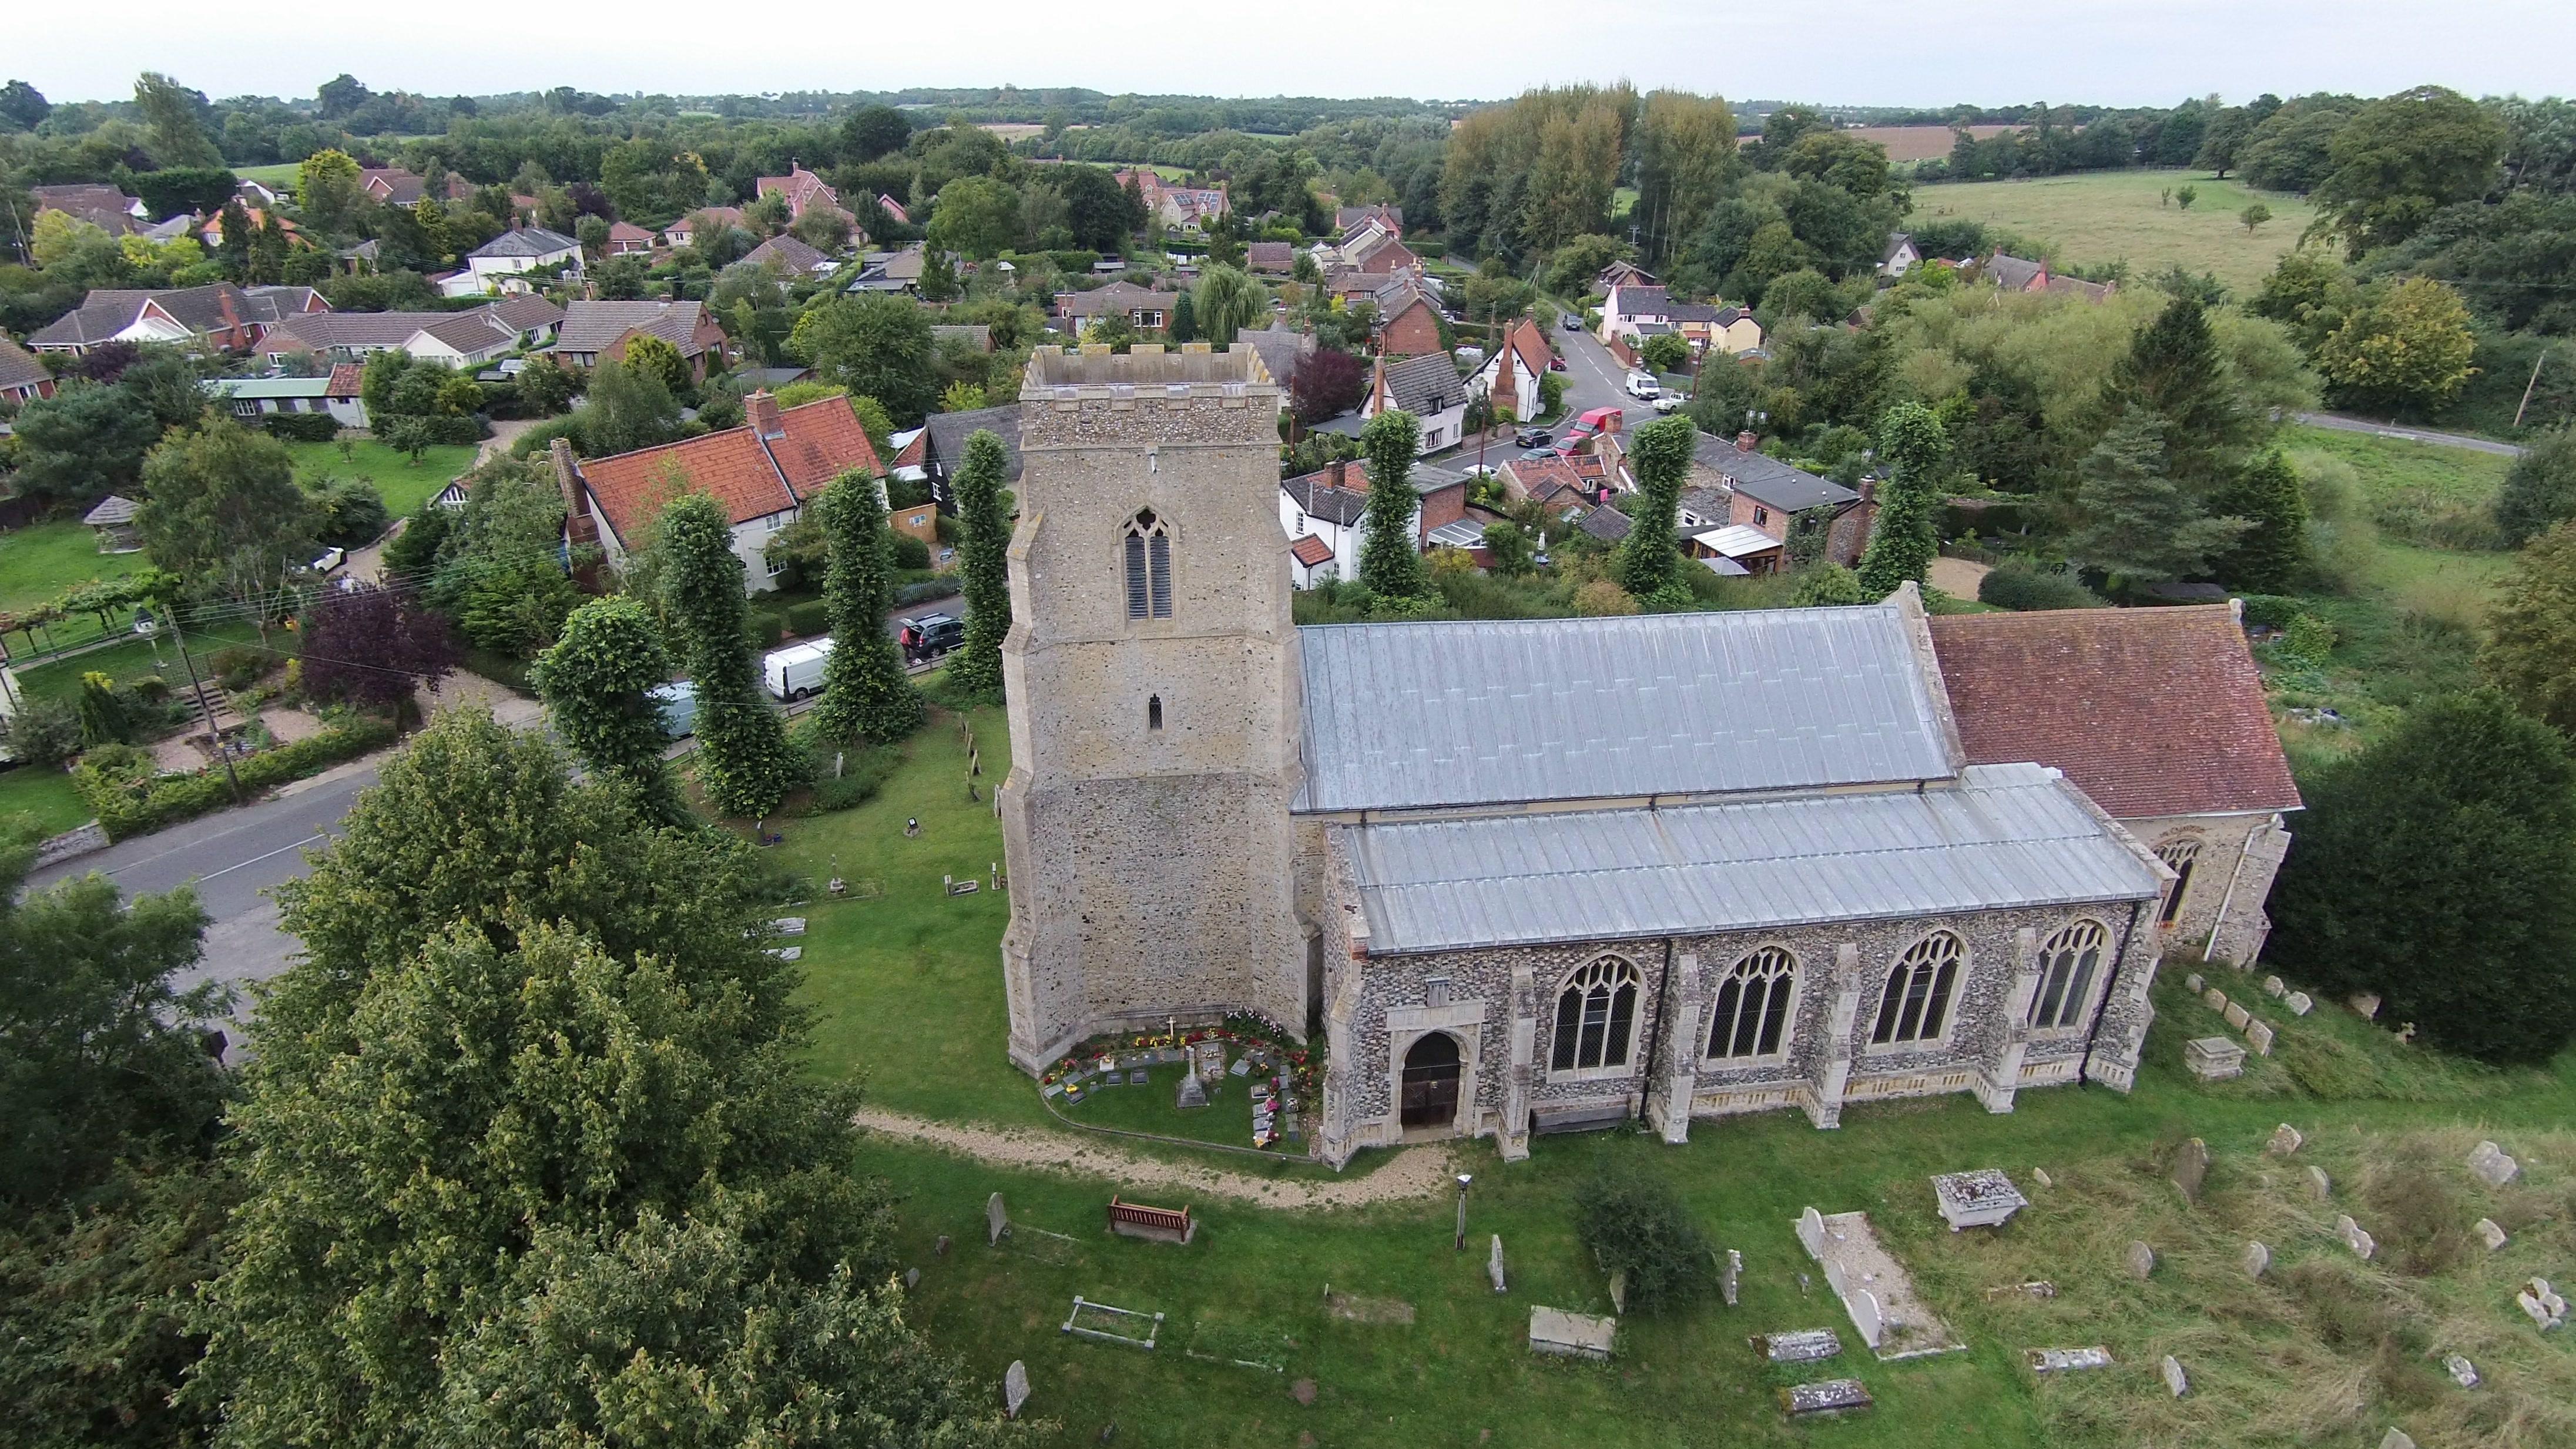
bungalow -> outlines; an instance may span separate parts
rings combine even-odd
[[[1544,334],[1533,320],[1522,318],[1506,329],[1503,344],[1468,382],[1471,390],[1492,400],[1497,417],[1523,422],[1536,419],[1543,411],[1540,382],[1548,373],[1551,354]]]
[[[612,257],[623,256],[650,256],[655,246],[655,234],[645,228],[621,220],[611,223],[605,254]]]
[[[53,396],[56,390],[54,378],[36,357],[0,336],[0,398],[15,403]]]
[[[1258,241],[1247,244],[1245,251],[1246,266],[1255,274],[1285,276],[1292,274],[1295,269],[1296,246],[1291,242],[1271,241]]]
[[[208,379],[199,384],[209,397],[221,401],[234,416],[248,422],[268,415],[327,413],[344,427],[362,429],[370,425],[360,391],[363,368],[354,362],[334,365],[325,376],[240,379]]]
[[[464,296],[532,290],[524,274],[561,267],[564,275],[577,279],[584,277],[581,247],[574,238],[542,228],[532,227],[508,231],[466,255],[466,269],[446,279],[440,286],[446,296]]]
[[[1891,232],[1877,270],[1878,275],[1892,279],[1900,279],[1922,259],[1911,234],[1900,232]]]
[[[1536,502],[1552,512],[1566,511],[1602,502],[1615,490],[1607,486],[1598,467],[1586,471],[1577,459],[1550,453],[1543,456],[1515,458],[1502,465],[1502,480],[1505,497],[1515,502]]]
[[[124,194],[115,186],[95,182],[28,187],[38,216],[48,211],[57,211],[101,228],[114,237],[138,233],[150,213],[144,201]]]
[[[1097,289],[1056,294],[1056,313],[1075,332],[1086,324],[1113,315],[1124,315],[1139,332],[1156,331],[1168,326],[1170,314],[1178,303],[1180,294],[1156,291],[1118,280]]]
[[[867,252],[862,255],[859,273],[843,288],[848,293],[886,292],[918,292],[920,280],[926,264],[926,249],[917,244],[894,252]]]
[[[828,275],[840,265],[832,257],[793,235],[782,234],[763,241],[740,260],[745,263],[771,265],[790,277],[809,277]]]
[[[360,312],[315,314],[294,318],[269,331],[258,347],[273,365],[295,356],[320,356],[342,362],[359,362],[377,352],[400,350],[417,359],[436,361],[453,368],[477,367],[520,347],[546,341],[564,314],[541,297],[523,296],[464,312]]]
[[[1875,508],[1873,496],[1816,476],[1758,451],[1758,439],[1749,431],[1730,442],[1702,433],[1695,436],[1692,476],[1696,485],[1725,500],[1724,522],[1709,518],[1713,531],[1738,528],[1750,531],[1707,546],[1762,573],[1785,565],[1792,527],[1823,529],[1819,557],[1848,565],[1856,563],[1866,546]],[[1753,542],[1753,533],[1771,541],[1768,545]]]
[[[1378,357],[1361,415],[1364,420],[1397,408],[1412,414],[1420,425],[1419,452],[1425,456],[1462,441],[1469,392],[1450,357],[1443,351],[1392,361]]]
[[[636,335],[652,334],[674,345],[696,382],[725,367],[724,334],[716,319],[701,302],[650,300],[610,301],[575,300],[568,305],[549,354],[563,365],[588,369],[604,358],[623,359],[627,342]]]
[[[726,206],[705,208],[680,218],[664,229],[660,237],[665,246],[676,249],[696,246],[703,237],[711,237],[725,230],[742,226],[741,208]]]
[[[767,391],[745,399],[746,425],[658,447],[592,460],[576,460],[566,442],[556,441],[551,461],[566,504],[566,544],[576,552],[597,545],[612,566],[622,566],[668,500],[680,492],[704,492],[724,507],[733,532],[733,550],[746,566],[746,592],[767,592],[777,585],[765,552],[772,537],[797,520],[805,503],[847,470],[880,479],[885,472],[847,397],[834,397],[783,410]]]
[[[361,189],[369,198],[389,207],[411,207],[424,198],[428,192],[427,179],[404,168],[365,168],[361,170]]]
[[[1336,461],[1314,473],[1286,480],[1281,485],[1280,520],[1291,554],[1292,574],[1301,588],[1330,578],[1356,578],[1363,541],[1369,480],[1365,460]],[[1469,518],[1466,501],[1468,476],[1449,469],[1417,464],[1407,478],[1417,497],[1411,532],[1417,550],[1428,550],[1433,534]]]
[[[291,286],[236,287],[227,281],[189,288],[152,290],[97,290],[89,292],[79,308],[36,332],[27,340],[31,350],[79,355],[108,341],[166,344],[237,353],[254,348],[269,329],[302,314],[328,312],[328,304],[311,287]]]

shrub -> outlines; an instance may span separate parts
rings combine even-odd
[[[227,691],[236,692],[249,688],[269,664],[269,656],[259,650],[241,647],[228,647],[214,652],[209,661],[209,668],[222,688]]]
[[[2259,594],[2247,594],[2242,597],[2244,623],[2284,629],[2298,616],[2304,607],[2300,600],[2288,596]]]
[[[892,541],[892,556],[894,567],[900,570],[927,570],[932,566],[929,546],[925,541],[909,535],[895,534]]]
[[[390,524],[390,516],[379,493],[371,484],[359,479],[325,478],[307,488],[317,515],[317,537],[322,544],[346,548],[361,548],[382,535]]]
[[[2311,665],[2322,666],[2329,657],[2337,641],[2336,631],[2326,620],[2313,613],[2299,613],[2289,624],[2281,645],[2284,651]]]
[[[831,629],[827,605],[822,600],[808,600],[790,605],[784,611],[786,631],[793,637],[806,638],[826,633]]]
[[[1978,602],[2016,611],[2096,608],[2105,606],[2105,601],[2064,573],[2042,570],[2023,564],[2007,564],[1991,570],[1979,581]]]
[[[901,750],[892,747],[835,749],[826,746],[813,750],[813,789],[809,811],[816,814],[852,808],[874,798],[903,762]],[[837,759],[840,773],[834,773]]]
[[[270,434],[284,441],[324,443],[336,439],[341,425],[339,420],[327,413],[271,413],[262,417],[261,424]]]
[[[28,697],[16,712],[0,721],[0,741],[24,765],[48,768],[59,767],[80,750],[82,732],[77,712],[69,703],[53,698]]]
[[[221,768],[188,775],[152,776],[145,756],[129,747],[105,747],[88,752],[75,772],[75,784],[113,840],[150,832],[229,804],[233,800],[229,782]],[[315,736],[238,761],[235,769],[245,794],[301,778],[392,742],[397,732],[391,721],[359,716]]]
[[[780,644],[785,636],[785,621],[779,613],[764,609],[749,609],[745,616],[746,630],[757,649],[770,649]]]
[[[1596,579],[1581,586],[1574,595],[1575,612],[1582,616],[1601,616],[1632,615],[1640,612],[1638,602],[1616,583],[1607,579]]]
[[[1856,574],[1848,568],[1835,563],[1822,563],[1799,572],[1790,600],[1797,606],[1831,606],[1864,604],[1867,600]]]
[[[1687,1302],[1705,1291],[1714,1272],[1710,1244],[1668,1183],[1631,1161],[1603,1169],[1578,1196],[1578,1236],[1607,1274],[1625,1273],[1627,1309],[1648,1313]]]

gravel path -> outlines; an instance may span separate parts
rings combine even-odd
[[[876,1108],[862,1108],[854,1119],[862,1128],[965,1155],[995,1166],[1047,1170],[1109,1179],[1121,1186],[1229,1197],[1261,1206],[1283,1208],[1344,1207],[1435,1196],[1452,1182],[1453,1162],[1445,1146],[1425,1145],[1400,1149],[1395,1159],[1363,1178],[1334,1180],[1276,1179],[1144,1155],[1107,1140],[1060,1133],[963,1126]]]

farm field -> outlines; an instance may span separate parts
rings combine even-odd
[[[2135,277],[2145,277],[2177,263],[2194,272],[2210,271],[2241,294],[2251,291],[2295,242],[2316,213],[2302,198],[2263,192],[2187,169],[2083,173],[2045,179],[1929,185],[1914,190],[1913,223],[1956,217],[2003,228],[2037,247],[2050,248],[2059,265],[2086,266],[2126,261]],[[2273,217],[2250,236],[2236,218],[2241,209],[2258,200],[2271,210]],[[2158,203],[2164,190],[2193,185],[2199,194],[2190,210]]]
[[[1939,125],[1845,127],[1842,134],[1877,143],[1886,148],[1890,162],[1900,167],[1926,160],[1949,157],[1954,147],[1954,128]],[[1977,140],[1986,140],[2005,132],[2028,129],[2022,126],[1987,124],[1967,128]]]

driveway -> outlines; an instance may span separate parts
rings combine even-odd
[[[2508,457],[2520,457],[2526,450],[2518,445],[2465,435],[2404,427],[2346,415],[2301,412],[2292,415],[2297,422],[2327,430],[2368,434],[2439,446],[2455,447]]]

